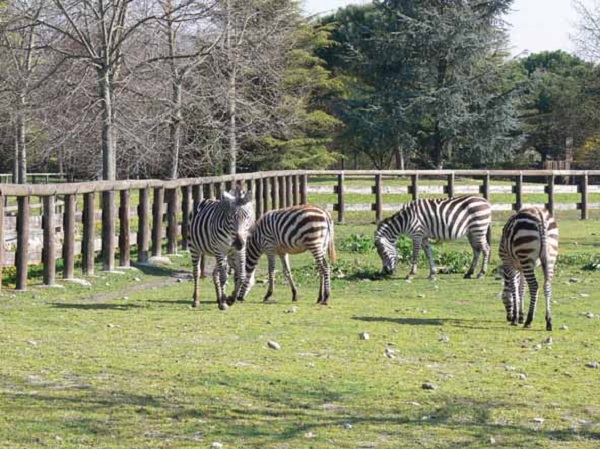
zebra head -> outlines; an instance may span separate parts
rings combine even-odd
[[[233,232],[233,239],[232,246],[239,251],[245,248],[248,231],[254,222],[255,218],[254,206],[252,200],[252,192],[243,190],[242,186],[238,184],[233,192],[224,192],[221,199],[228,202],[230,206]]]
[[[380,222],[375,233],[374,241],[378,254],[382,261],[382,275],[391,275],[395,272],[396,264],[399,258],[396,243],[397,237],[403,230],[402,226],[403,220],[399,220],[399,218],[403,211],[385,219]]]
[[[397,250],[395,242],[395,239],[390,239],[383,235],[379,235],[375,234],[375,244],[378,254],[382,261],[382,274],[387,275],[392,275],[395,271],[396,263],[398,259]]]

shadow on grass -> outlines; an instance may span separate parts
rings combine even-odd
[[[49,303],[49,305],[55,308],[64,309],[94,310],[127,310],[139,308],[143,308],[144,306],[137,304],[120,304],[98,303],[58,303]]]
[[[181,279],[191,279],[192,275],[190,271],[183,270],[177,269],[172,269],[167,266],[156,266],[158,265],[132,263],[132,266],[136,268],[143,273],[150,276],[156,276],[171,277]]]
[[[536,447],[552,441],[585,443],[600,440],[600,433],[591,429],[569,430],[566,423],[562,428],[544,428],[526,420],[498,424],[496,417],[513,410],[529,408],[530,404],[516,398],[510,401],[479,400],[468,397],[439,395],[434,403],[417,407],[403,403],[358,404],[348,398],[359,393],[353,382],[317,383],[289,379],[282,383],[274,374],[223,373],[207,381],[220,393],[210,394],[210,384],[203,390],[172,388],[169,396],[135,393],[115,388],[107,390],[91,387],[85,390],[69,389],[69,395],[35,386],[36,394],[22,394],[33,387],[16,378],[3,378],[1,383],[18,387],[18,391],[3,390],[0,394],[2,403],[21,418],[12,426],[11,443],[32,444],[31,428],[37,429],[37,435],[45,431],[55,434],[86,436],[97,447],[116,434],[141,435],[148,439],[166,439],[175,435],[186,440],[194,435],[188,432],[190,420],[202,420],[204,427],[213,429],[210,436],[233,442],[245,441],[249,448],[255,442],[297,442],[310,432],[320,439],[332,433],[343,447],[343,440],[355,441],[366,428],[372,433],[384,432],[386,437],[403,443],[395,447],[412,447],[418,445],[425,433],[435,447],[488,447],[491,435],[497,438],[503,447]],[[344,430],[349,422],[354,428],[352,434]],[[110,420],[96,418],[110,415]],[[314,447],[321,447],[316,439]]]
[[[471,320],[451,318],[420,318],[406,317],[406,318],[367,316],[355,316],[351,319],[368,322],[390,322],[395,324],[417,326],[435,326],[448,325],[456,327],[475,329],[489,329],[496,328],[505,329],[510,325],[499,325],[500,321],[486,320]],[[483,323],[490,323],[490,325],[484,326]]]

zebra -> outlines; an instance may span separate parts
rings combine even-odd
[[[283,265],[284,273],[289,283],[292,293],[292,301],[298,301],[297,289],[291,274],[289,259],[289,254],[298,254],[309,250],[314,258],[320,274],[320,286],[317,304],[327,305],[330,297],[330,266],[326,259],[326,252],[331,263],[336,261],[333,221],[330,214],[325,210],[317,206],[307,205],[300,205],[281,209],[269,211],[259,218],[251,229],[247,240],[246,271],[247,276],[236,299],[243,301],[251,288],[258,262],[262,254],[266,252],[268,259],[268,290],[262,302],[268,303],[274,289],[274,276],[276,256],[280,257]]]
[[[483,261],[481,270],[477,277],[485,276],[491,253],[490,248],[491,204],[485,199],[477,196],[462,196],[447,199],[421,199],[410,202],[398,212],[380,222],[375,232],[375,245],[383,264],[382,273],[387,276],[394,273],[397,260],[396,240],[400,234],[407,234],[413,241],[412,266],[406,279],[410,279],[416,274],[418,255],[422,244],[430,266],[429,279],[435,279],[436,270],[429,239],[451,240],[467,235],[474,253],[472,262],[464,278],[471,278],[477,266],[480,255],[483,251]]]
[[[191,221],[189,238],[194,282],[193,307],[199,307],[199,267],[201,257],[205,255],[216,256],[216,265],[212,276],[216,291],[217,301],[221,310],[228,309],[227,299],[224,290],[227,277],[228,262],[233,262],[235,270],[235,286],[233,298],[235,298],[245,277],[245,257],[247,233],[254,221],[254,209],[251,191],[245,192],[239,183],[233,192],[223,192],[221,200],[211,199],[205,199],[199,203]]]
[[[499,250],[502,266],[503,280],[504,284],[502,298],[507,313],[506,318],[513,325],[523,324],[524,306],[525,281],[529,287],[530,299],[529,309],[524,327],[530,328],[534,317],[538,290],[538,283],[535,276],[535,267],[541,263],[544,277],[544,293],[546,304],[546,331],[552,331],[551,303],[551,283],[558,254],[558,240],[559,232],[557,222],[549,211],[544,208],[532,207],[523,209],[508,219],[503,229]]]

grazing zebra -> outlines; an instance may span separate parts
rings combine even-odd
[[[245,298],[250,289],[258,262],[262,254],[266,252],[268,259],[268,290],[264,298],[264,302],[268,302],[273,293],[276,256],[280,256],[283,266],[285,275],[290,285],[292,293],[292,301],[297,301],[297,290],[291,274],[289,262],[289,254],[298,254],[309,250],[314,258],[320,273],[320,288],[317,303],[327,305],[330,295],[330,267],[325,257],[327,253],[331,262],[335,261],[334,231],[332,218],[328,212],[316,206],[306,205],[301,205],[282,209],[269,211],[259,218],[251,229],[247,240],[246,269],[247,278],[243,285],[237,298],[241,301]]]
[[[388,275],[394,273],[397,260],[396,240],[400,234],[405,234],[411,237],[413,243],[412,266],[407,278],[411,278],[416,274],[418,255],[422,245],[429,262],[430,270],[429,279],[435,278],[436,271],[429,239],[449,240],[458,238],[467,235],[474,252],[472,263],[464,277],[471,278],[477,266],[480,255],[483,251],[483,265],[478,277],[482,277],[486,271],[490,256],[490,244],[488,232],[491,225],[491,204],[482,197],[474,196],[461,196],[448,199],[422,199],[413,201],[392,216],[383,220],[379,224],[375,233],[375,244],[379,255],[383,263],[382,273]]]
[[[199,307],[199,268],[201,256],[206,255],[216,256],[216,265],[212,275],[216,291],[217,301],[221,310],[227,309],[227,301],[224,289],[227,278],[227,272],[228,258],[235,263],[235,289],[233,298],[235,299],[245,277],[245,257],[247,233],[250,227],[254,222],[254,209],[251,192],[245,192],[239,184],[232,193],[224,192],[221,200],[205,199],[199,204],[191,221],[189,239],[194,281],[193,306]]]
[[[499,247],[499,252],[502,263],[504,286],[502,296],[507,315],[507,320],[516,325],[523,323],[525,283],[529,286],[530,300],[529,309],[525,323],[526,328],[531,327],[534,316],[538,291],[538,283],[535,276],[535,267],[541,263],[544,277],[544,293],[546,304],[546,330],[552,331],[551,300],[551,284],[558,252],[558,227],[556,221],[548,210],[544,208],[531,207],[520,211],[511,217],[503,228],[502,237]]]

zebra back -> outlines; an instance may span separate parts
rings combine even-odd
[[[460,196],[455,198],[443,199],[420,199],[409,203],[394,215],[381,221],[376,232],[376,238],[385,238],[395,241],[399,235],[406,234],[412,237],[416,236],[442,240],[451,240],[464,236],[468,232],[482,233],[486,232],[491,222],[491,204],[485,199],[478,196]]]
[[[558,225],[551,213],[545,208],[532,207],[532,208],[523,209],[509,218],[503,229],[499,250],[500,257],[504,263],[509,263],[516,267],[521,267],[529,261],[541,261],[546,276],[548,267],[553,267],[558,255]]]
[[[318,251],[328,255],[333,261],[336,256],[334,241],[334,233],[333,220],[327,211],[317,206],[307,205],[300,205],[282,209],[272,210],[260,217],[250,231],[248,242],[247,255],[248,268],[254,268],[260,257],[268,248],[276,248],[278,253],[297,254],[308,250],[312,252]]]

